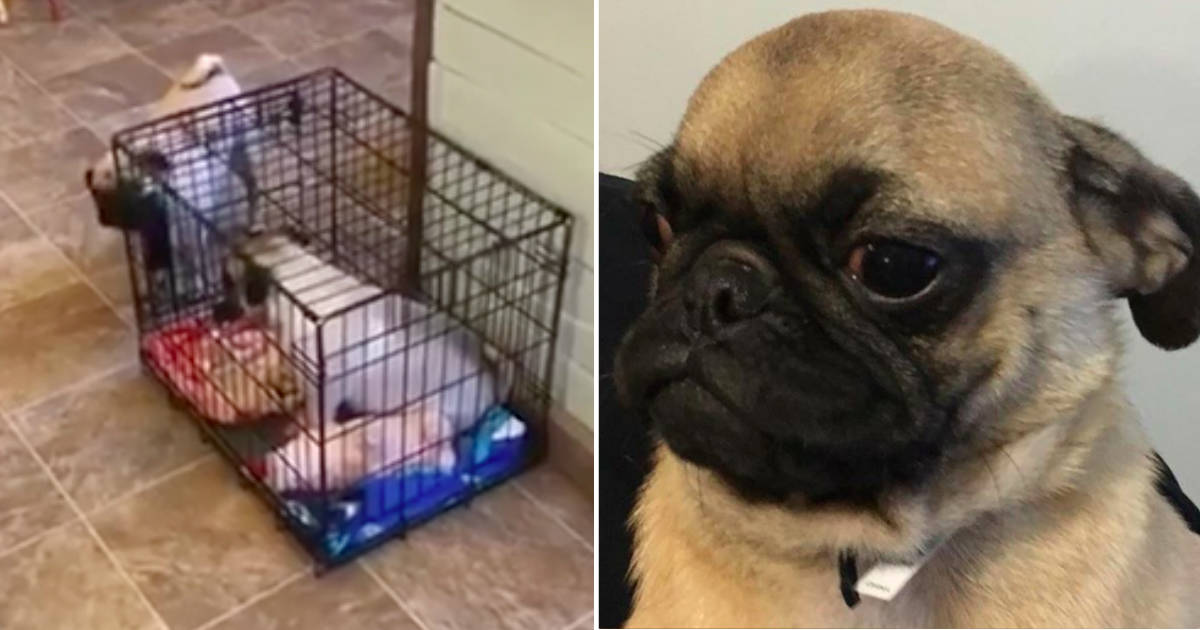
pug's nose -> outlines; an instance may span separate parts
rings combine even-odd
[[[716,246],[703,255],[694,269],[687,303],[695,330],[705,334],[715,334],[725,328],[752,318],[763,311],[777,283],[777,275],[770,263],[747,246],[736,245]]]

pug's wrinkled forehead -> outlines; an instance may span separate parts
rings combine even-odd
[[[809,207],[836,181],[851,174],[899,202],[879,206],[983,234],[1041,230],[1047,203],[1062,199],[1059,169],[1065,148],[1053,109],[1017,68],[984,46],[925,19],[888,13],[832,12],[819,20],[799,19],[768,32],[731,53],[707,75],[690,100],[673,145],[643,170],[642,179],[655,185],[649,194],[664,205],[756,216],[766,221]]]

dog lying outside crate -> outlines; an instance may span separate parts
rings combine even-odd
[[[570,216],[430,130],[427,135],[418,278],[406,277],[410,123],[405,114],[336,70],[323,70],[121,131],[112,144],[124,198],[149,223],[124,226],[143,363],[193,415],[218,449],[240,469],[323,566],[335,565],[515,474],[544,456],[551,373],[571,225]],[[222,133],[235,134],[240,160],[234,169],[228,162],[230,140]],[[222,195],[206,194],[216,178],[234,179]],[[187,243],[197,259],[181,265],[176,243]],[[188,129],[206,129],[201,142]]]

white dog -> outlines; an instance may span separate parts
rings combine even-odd
[[[138,137],[122,150],[129,164],[122,164],[120,180],[114,152],[105,153],[85,172],[85,182],[96,203],[100,224],[141,234],[147,266],[154,272],[169,270],[155,279],[171,281],[174,296],[197,297],[207,283],[215,280],[217,268],[207,245],[209,231],[189,215],[180,215],[184,203],[222,231],[237,233],[257,226],[257,183],[246,146],[254,126],[232,106],[227,114],[180,120],[150,134]],[[201,54],[192,66],[151,109],[152,120],[241,94],[241,88],[218,55]]]
[[[445,472],[455,466],[455,438],[507,395],[508,385],[501,385],[482,339],[443,314],[354,277],[314,255],[293,239],[279,234],[263,234],[246,239],[240,251],[249,259],[231,258],[223,276],[227,297],[215,310],[218,322],[248,316],[266,324],[281,347],[286,348],[305,395],[305,431],[279,450],[269,476],[276,489],[311,487],[320,477],[320,462],[324,462],[327,481],[336,487],[353,483],[357,478],[395,465],[432,467]],[[322,444],[315,436],[323,423],[327,440]]]
[[[484,411],[501,400],[509,386],[499,383],[485,345],[479,337],[440,312],[360,280],[313,255],[294,240],[280,234],[264,234],[248,239],[242,246],[251,263],[231,264],[224,274],[227,296],[218,309],[218,319],[232,319],[247,313],[265,322],[291,355],[306,388],[307,425],[316,426],[320,419],[344,421],[366,415],[390,413],[428,398],[438,399],[437,409],[455,431],[463,431],[481,417]],[[318,361],[324,364],[323,380],[317,379]],[[431,424],[448,439],[450,433]]]

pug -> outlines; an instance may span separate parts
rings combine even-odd
[[[150,109],[150,121],[173,115],[171,122],[127,134],[119,151],[124,159],[119,173],[116,150],[104,153],[84,173],[85,184],[94,200],[100,225],[141,235],[143,259],[160,294],[182,299],[186,303],[205,297],[215,280],[219,255],[209,234],[213,230],[233,236],[264,231],[258,210],[259,189],[253,155],[261,154],[264,131],[280,126],[282,118],[261,121],[251,103],[238,97],[243,90],[220,55],[202,53]],[[219,109],[193,110],[220,102]],[[298,121],[298,104],[293,104],[292,118]]]
[[[118,173],[115,153],[110,151],[99,157],[84,173],[85,184],[96,202],[98,222],[107,227],[129,229],[140,226],[146,221],[128,201],[129,195],[121,196],[122,190],[133,189],[139,192],[147,187],[143,177],[167,180],[174,175],[179,181],[171,182],[188,201],[202,211],[214,212],[220,205],[232,202],[241,188],[256,189],[256,179],[247,154],[246,140],[251,127],[240,112],[232,109],[215,116],[210,114],[201,121],[190,115],[162,130],[163,138],[153,138],[145,133],[133,135],[127,142],[128,164],[122,178]],[[222,57],[214,54],[201,54],[157,102],[151,106],[150,120],[183,113],[200,106],[235,97],[242,92],[240,85],[229,71]],[[188,165],[191,172],[184,174],[173,172],[174,161]],[[170,146],[169,154],[157,145]],[[254,223],[257,218],[251,215],[250,222]]]
[[[626,405],[650,422],[657,441],[655,460],[633,513],[635,598],[629,627],[1069,627],[1200,626],[1200,541],[1156,486],[1160,468],[1117,377],[1122,351],[1116,308],[1125,300],[1141,335],[1166,351],[1186,347],[1200,334],[1200,199],[1179,177],[1149,160],[1131,142],[1097,124],[1058,112],[1015,66],[984,45],[920,17],[881,11],[838,11],[804,16],[751,40],[720,61],[692,96],[673,142],[642,167],[636,193],[659,254],[650,305],[625,335],[616,357],[615,382]]]

